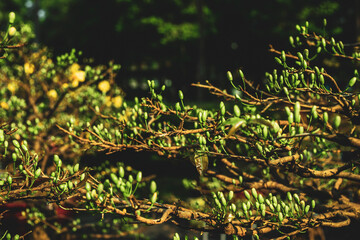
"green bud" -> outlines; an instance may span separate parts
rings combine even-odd
[[[300,203],[300,199],[298,195],[298,194],[294,193],[296,194],[293,195],[295,200],[298,204]]]
[[[10,12],[9,15],[9,23],[12,24],[14,23],[15,19],[16,16],[14,12]]]
[[[8,174],[7,181],[11,186],[12,182],[12,177],[9,175]]]
[[[282,222],[284,218],[283,217],[283,213],[281,212],[279,212],[278,217],[279,217],[279,221]]]
[[[241,113],[240,108],[239,109],[238,105],[234,105],[233,109],[234,107],[234,114],[236,117],[240,117]]]
[[[58,155],[54,155],[54,162],[57,164],[60,160],[59,156]]]
[[[325,17],[323,20],[323,26],[326,27],[327,25],[327,19]]]
[[[258,196],[257,192],[255,188],[252,188],[251,191],[252,194],[255,199],[259,198],[258,197]]]
[[[243,177],[241,176],[239,176],[239,182],[241,185],[243,181]]]
[[[324,77],[325,76],[321,75],[319,77],[319,81],[321,85],[324,85],[325,82]]]
[[[303,134],[304,132],[304,127],[303,126],[299,126],[298,131],[299,134]]]
[[[303,56],[301,52],[297,52],[297,56],[298,56],[300,62],[303,62],[304,60]]]
[[[220,195],[219,200],[220,198],[221,204],[225,207],[227,204],[226,200],[224,196],[224,195]]]
[[[180,237],[178,233],[175,233],[174,238],[173,236],[173,240],[180,240]]]
[[[122,179],[124,177],[125,173],[125,171],[123,167],[121,165],[119,168],[119,175]]]
[[[245,214],[246,214],[246,213],[248,210],[247,206],[243,201],[242,206],[242,208]]]
[[[289,107],[287,106],[285,106],[285,110],[287,114],[287,116],[291,115],[292,113]]]
[[[233,77],[230,71],[227,71],[227,76],[229,81],[233,81]]]
[[[215,199],[214,200],[216,205],[220,210],[222,207],[222,206],[218,198],[217,198]]]
[[[151,198],[151,203],[155,203],[157,199],[157,192],[154,192]]]
[[[91,193],[90,192],[86,192],[86,198],[87,200],[91,200],[92,198]]]
[[[311,203],[311,208],[314,209],[315,207],[315,203],[316,205],[315,200],[312,200]]]
[[[244,80],[244,74],[242,70],[240,68],[239,70],[239,74],[242,80],[243,78]]]
[[[179,89],[178,96],[179,94],[179,99],[182,100],[183,100],[184,96],[183,97],[183,92],[180,90]]]
[[[294,116],[292,112],[290,112],[290,115],[288,117],[288,122],[290,126],[292,124],[294,120]]]
[[[115,184],[117,184],[119,180],[117,176],[115,175],[117,174],[112,173],[111,172],[110,177]]]
[[[258,200],[260,204],[263,204],[264,203],[264,199],[262,195],[260,193],[258,196]]]
[[[283,89],[286,96],[289,96],[289,92],[287,88],[288,87],[284,87]]]
[[[85,188],[87,192],[90,192],[91,190],[91,184],[88,182],[85,183]]]
[[[251,198],[250,193],[249,195],[248,191],[244,190],[244,194],[247,199],[250,200]]]
[[[153,193],[155,192],[157,188],[156,183],[155,181],[151,181],[150,186],[150,192]]]
[[[304,49],[304,55],[305,59],[308,59],[309,55],[309,50],[308,49]]]
[[[307,69],[307,62],[304,60],[302,63],[302,67],[305,69]]]
[[[299,208],[298,204],[295,203],[294,206],[295,211],[298,212],[299,212]]]
[[[175,105],[175,110],[179,112],[181,111],[181,106],[179,102],[178,101]]]
[[[282,65],[282,61],[277,57],[275,57],[275,61],[279,64]]]
[[[80,181],[83,181],[85,179],[86,175],[87,174],[83,173],[80,175]]]
[[[336,44],[335,40],[332,36],[330,41],[331,43],[331,45],[335,46]]]
[[[316,105],[314,105],[311,110],[311,112],[312,118],[317,119],[318,118],[318,114],[316,109]]]
[[[282,51],[281,54],[281,58],[284,63],[286,60],[286,56],[285,51]]]
[[[293,36],[289,36],[289,41],[292,47],[295,47],[294,40]]]
[[[62,162],[59,158],[59,160],[56,164],[56,165],[59,169],[62,165]]]
[[[67,183],[68,187],[70,190],[73,189],[73,185],[72,181],[68,181]]]
[[[355,84],[357,80],[357,77],[354,77],[350,79],[349,84],[348,82],[349,87],[353,87]]]
[[[21,145],[21,146],[24,151],[27,152],[28,152],[28,149],[26,145],[24,144]]]
[[[306,201],[302,200],[300,202],[301,209],[304,211],[305,207],[305,202]]]
[[[320,45],[317,49],[317,53],[319,54],[322,50],[322,47]]]
[[[304,210],[305,214],[307,214],[308,213],[310,209],[310,205],[306,205],[306,206]]]
[[[336,129],[338,129],[341,123],[341,117],[338,115],[336,115],[334,119],[333,127]]]
[[[198,115],[198,119],[201,124],[203,121],[203,115],[202,117],[203,113],[202,111],[199,111]]]
[[[0,129],[0,142],[4,142],[5,138],[4,134],[4,130],[2,129]]]
[[[325,112],[323,114],[323,120],[325,124],[328,122],[328,114],[329,113]]]
[[[15,147],[19,149],[20,149],[20,145],[18,141],[17,141],[15,138],[12,142]]]
[[[233,202],[230,206],[231,210],[234,212],[236,212],[237,207],[236,206]]]
[[[337,42],[339,43],[340,49],[344,50],[342,49],[344,49],[344,45],[342,41]]]
[[[205,111],[207,110],[203,111],[202,116],[202,122],[204,122],[205,123],[207,119],[207,111]]]
[[[131,183],[134,181],[133,176],[130,174],[128,177],[128,181]]]
[[[224,116],[226,111],[226,110],[224,102],[221,101],[220,104],[220,110],[221,116]]]
[[[268,135],[268,128],[269,127],[265,126],[263,128],[263,135],[264,139],[267,139]]]
[[[12,153],[12,159],[15,163],[17,159],[17,154],[16,153]]]
[[[104,186],[101,182],[99,185],[98,183],[97,192],[99,194],[101,194],[102,193],[104,189]]]
[[[137,174],[136,179],[137,182],[141,182],[142,178],[142,173],[140,170]]]
[[[326,42],[325,38],[322,38],[321,40],[321,44],[324,49],[326,46]]]
[[[300,107],[301,109],[300,104],[298,101],[295,103],[294,110],[294,119],[296,123],[300,123],[301,118],[300,111]]]
[[[228,200],[231,201],[234,196],[234,192],[233,191],[229,191],[228,196]]]
[[[38,178],[41,174],[41,169],[39,168],[35,171],[34,176],[36,178]]]
[[[74,173],[78,172],[79,170],[79,163],[78,163],[76,164],[75,164],[73,169]]]
[[[292,195],[291,192],[287,192],[287,197],[289,201],[292,201],[293,197],[292,199]]]

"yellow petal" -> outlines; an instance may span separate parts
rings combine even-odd
[[[77,87],[78,87],[79,83],[79,81],[77,80],[73,80],[71,84],[73,88],[74,86],[74,88]]]
[[[105,93],[109,91],[110,89],[110,85],[109,81],[105,80],[101,81],[98,85],[98,89],[102,92]]]
[[[83,71],[75,71],[77,72],[73,72],[71,76],[71,80],[74,80],[72,81],[76,80],[80,82],[84,82],[85,80],[85,72]]]
[[[33,73],[35,69],[35,68],[34,64],[33,64],[26,62],[24,65],[24,69],[25,73],[29,75]]]
[[[58,96],[58,95],[55,89],[52,89],[47,92],[47,96],[52,100],[56,100]]]
[[[9,105],[5,102],[0,102],[0,107],[6,110],[10,109],[9,108]]]
[[[112,97],[112,101],[115,108],[120,108],[122,106],[123,100],[122,96],[117,96],[113,98]]]
[[[71,65],[69,69],[71,73],[77,72],[80,68],[80,65],[76,63],[75,63]]]
[[[17,88],[17,84],[15,82],[11,82],[9,83],[8,83],[7,87],[9,91],[13,94],[16,92]]]

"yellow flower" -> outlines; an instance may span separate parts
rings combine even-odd
[[[6,110],[10,109],[9,108],[9,107],[8,103],[4,102],[0,102],[0,107]]]
[[[109,107],[111,106],[112,102],[111,101],[111,97],[110,96],[106,96],[105,101],[106,106]]]
[[[10,27],[8,34],[9,32],[9,36],[11,36],[11,37],[15,35],[16,31],[16,28],[14,27]]]
[[[73,72],[71,76],[71,80],[74,81],[84,82],[85,80],[85,71],[75,71],[77,72]]]
[[[17,84],[15,82],[11,82],[9,83],[8,83],[7,87],[9,91],[13,94],[16,92],[17,88]]]
[[[55,89],[52,89],[47,92],[47,96],[52,100],[56,100],[58,96],[58,95]]]
[[[112,101],[115,108],[120,108],[122,106],[123,100],[122,96],[117,96],[113,98],[112,97]]]
[[[77,72],[80,68],[80,65],[76,63],[75,63],[71,65],[69,69],[71,73]]]
[[[26,62],[24,65],[24,69],[25,73],[29,75],[33,73],[35,69],[35,68],[34,64],[33,64]]]
[[[73,88],[74,86],[74,88],[77,87],[79,85],[79,81],[77,80],[73,80],[71,84]]]
[[[62,83],[62,88],[65,89],[66,89],[70,86],[69,85],[68,83],[64,83],[63,85]]]
[[[59,76],[57,74],[55,77],[54,75],[53,82],[55,83],[59,82]]]
[[[98,89],[103,93],[105,93],[109,91],[110,89],[110,85],[109,81],[105,80],[101,81],[98,85]]]

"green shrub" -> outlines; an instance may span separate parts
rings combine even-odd
[[[219,105],[212,109],[188,105],[184,93],[179,89],[179,101],[174,104],[166,102],[162,96],[166,86],[156,86],[154,81],[148,81],[150,96],[135,100],[132,107],[122,99],[124,95],[114,82],[115,72],[120,67],[115,65],[92,67],[79,65],[75,51],[59,57],[55,63],[45,48],[32,53],[26,48],[8,56],[9,62],[1,66],[0,116],[3,122],[0,137],[3,164],[8,164],[0,183],[1,205],[20,200],[30,204],[23,214],[30,226],[45,223],[52,234],[62,234],[67,231],[76,237],[95,238],[97,232],[115,237],[136,234],[137,223],[155,225],[167,222],[199,231],[220,232],[237,237],[278,237],[282,239],[294,236],[315,227],[341,227],[349,225],[352,219],[358,219],[359,149],[359,103],[357,62],[360,58],[357,53],[345,48],[342,42],[310,32],[307,22],[304,26],[297,26],[298,36],[289,38],[293,51],[281,51],[269,46],[279,67],[270,73],[265,74],[266,79],[260,87],[248,80],[243,72],[227,73],[231,87],[227,90],[220,89],[208,82],[192,84],[197,87],[208,89],[210,93],[219,99]],[[173,161],[178,158],[186,165],[193,164],[198,173],[194,181],[186,171],[177,181],[185,187],[199,192],[196,198],[186,197],[179,199],[179,194],[174,194],[175,202],[158,190],[167,183],[157,181],[137,170],[125,165],[122,158],[115,164],[98,159],[98,166],[90,168],[86,159],[79,164],[80,158],[92,153],[89,149],[111,153],[126,151],[152,153],[161,157],[160,161]],[[346,60],[354,65],[347,84],[342,82],[320,65],[323,56]],[[77,218],[79,213],[102,216],[102,221],[89,224]],[[61,221],[56,211],[59,207],[75,215],[72,221]],[[178,233],[173,239],[181,239]],[[153,161],[149,154],[147,161]]]

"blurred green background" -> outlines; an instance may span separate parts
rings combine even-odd
[[[299,1],[283,0],[258,1],[222,0],[107,0],[0,0],[0,24],[6,25],[8,11],[17,12],[17,23],[29,23],[36,34],[34,41],[50,47],[57,54],[68,52],[73,48],[83,51],[85,58],[97,64],[107,63],[110,59],[123,66],[118,77],[118,82],[128,95],[135,96],[147,91],[146,79],[152,79],[168,86],[168,99],[176,97],[177,89],[181,88],[187,97],[194,101],[205,100],[207,95],[200,90],[190,87],[190,83],[207,80],[220,87],[227,87],[226,70],[234,71],[240,68],[245,72],[246,77],[254,81],[261,82],[265,71],[271,71],[274,66],[273,55],[268,52],[268,44],[273,44],[276,49],[289,49],[288,36],[296,33],[295,24],[303,24],[307,19],[310,23],[310,30],[323,32],[323,19],[327,18],[327,34],[331,35],[347,44],[356,42],[360,33],[360,0],[337,1],[321,0],[316,1],[306,0]]]

